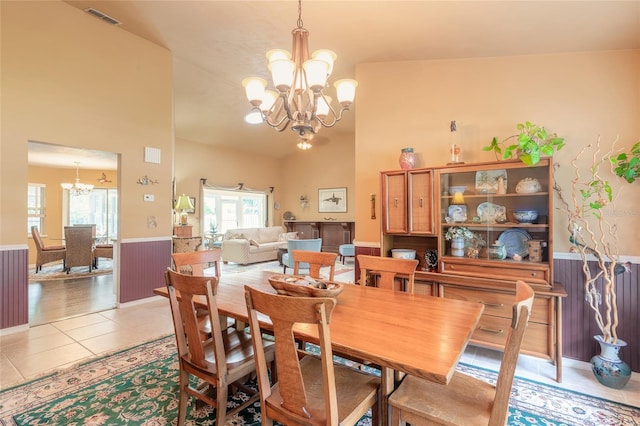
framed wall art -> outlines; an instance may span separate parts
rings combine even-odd
[[[186,209],[186,212],[189,214],[195,214],[196,210],[196,198],[194,197],[189,197],[190,200],[193,206],[193,209]]]
[[[318,190],[318,212],[347,212],[347,187],[341,187],[339,188],[327,188]]]

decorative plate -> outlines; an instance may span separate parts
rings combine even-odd
[[[273,275],[268,278],[271,285],[279,294],[294,296],[317,297],[337,297],[344,289],[343,284],[326,280],[315,279],[308,276],[288,275]]]
[[[424,256],[428,272],[429,271],[435,271],[437,270],[438,260],[438,254],[437,250],[433,249],[427,249]]]
[[[528,255],[528,240],[532,239],[531,235],[523,229],[518,228],[515,228],[503,231],[497,239],[505,245],[507,253],[507,257],[512,258],[516,253],[523,258]]]
[[[285,211],[283,214],[283,219],[286,220],[291,220],[295,219],[295,217],[291,211]]]
[[[506,207],[502,206],[489,202],[484,202],[477,206],[477,214],[480,219],[480,223],[502,223],[506,222]]]
[[[506,191],[507,185],[507,171],[503,169],[497,170],[476,171],[476,176],[475,187],[478,194],[494,194],[498,193],[499,182],[502,178],[503,187]]]

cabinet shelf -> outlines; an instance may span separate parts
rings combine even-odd
[[[512,198],[513,197],[517,198],[522,197],[548,197],[550,193],[546,192],[526,193],[518,193],[496,194],[469,194],[465,192],[463,195],[465,199],[480,199],[484,200],[491,199]],[[449,195],[443,195],[441,199],[453,199],[453,196]]]
[[[487,224],[472,222],[458,222],[446,223],[446,222],[441,224],[442,228],[446,229],[447,228],[457,226],[463,226],[472,230],[506,229],[515,228],[519,228],[536,229],[545,230],[549,228],[548,224],[517,223],[507,222],[509,223],[497,223]]]

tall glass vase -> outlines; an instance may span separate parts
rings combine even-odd
[[[627,383],[631,376],[631,370],[628,364],[621,360],[618,355],[619,349],[627,345],[625,341],[618,339],[616,343],[605,342],[601,335],[593,336],[600,346],[600,354],[594,356],[591,360],[592,370],[598,381],[605,386],[616,389],[622,389]]]

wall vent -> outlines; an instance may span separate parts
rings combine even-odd
[[[112,25],[119,25],[122,23],[116,19],[109,16],[93,8],[88,8],[84,11]]]
[[[148,163],[153,163],[160,164],[161,150],[157,148],[147,147],[145,147],[144,157],[144,161]]]

